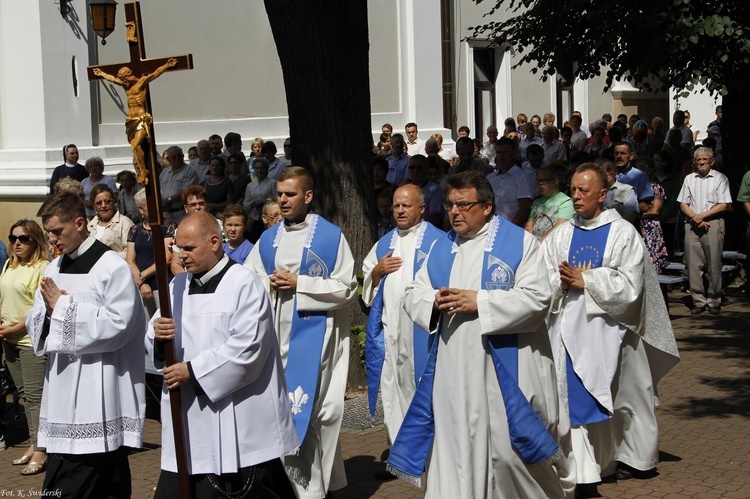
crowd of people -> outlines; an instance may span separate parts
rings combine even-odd
[[[184,155],[177,145],[164,150],[160,175],[165,263],[156,261],[145,191],[131,170],[109,178],[99,157],[80,164],[76,146],[66,146],[39,214],[44,227],[25,219],[11,226],[10,255],[0,277],[0,331],[7,363],[25,405],[31,445],[14,461],[25,475],[46,472],[44,490],[62,490],[62,497],[130,497],[129,448],[141,447],[145,413],[144,348],[162,375],[162,470],[154,497],[180,497],[169,393],[180,390],[189,445],[186,459],[195,497],[325,497],[347,485],[339,439],[349,364],[350,306],[358,296],[357,269],[363,270],[362,299],[370,309],[364,345],[371,413],[381,393],[389,457],[376,479],[402,478],[420,485],[424,470],[426,497],[589,497],[603,477],[627,478],[652,473],[658,462],[657,383],[680,359],[657,278],[677,248],[684,248],[695,312],[720,313],[721,275],[714,262],[723,245],[723,213],[732,202],[721,165],[720,106],[711,137],[696,148],[683,111],[674,112],[672,129],[665,132],[663,120],[605,116],[586,127],[577,112],[558,130],[553,114],[505,120],[503,131],[488,126],[486,142],[471,138],[468,127],[460,127],[454,151],[445,151],[440,134],[421,140],[416,123],[408,123],[401,135],[386,123],[372,157],[379,240],[359,266],[341,229],[312,211],[315,185],[308,169],[291,165],[291,142],[287,138],[281,158],[273,142],[254,139],[248,160],[237,132],[201,140]],[[169,268],[169,289],[158,289],[157,263]],[[177,362],[167,367],[164,342],[175,342]],[[173,311],[162,318],[158,293],[168,293]],[[750,177],[746,177],[739,197],[750,205]]]

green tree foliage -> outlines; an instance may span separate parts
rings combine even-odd
[[[492,20],[484,25],[471,28],[476,37],[489,38],[514,50],[519,57],[518,64],[531,63],[535,72],[541,71],[543,79],[558,72],[569,81],[573,75],[585,80],[606,71],[607,90],[615,78],[622,77],[642,86],[647,90],[665,90],[673,86],[689,94],[699,83],[715,94],[727,95],[731,91],[745,91],[750,64],[750,3],[745,0],[706,1],[690,0],[628,0],[621,2],[592,2],[588,0],[495,0],[494,6],[487,15],[488,19],[510,17],[505,20]],[[652,89],[646,79],[656,78],[662,85]]]

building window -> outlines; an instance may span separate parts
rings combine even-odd
[[[496,117],[495,113],[496,107],[495,82],[497,74],[494,49],[486,48],[474,47],[473,52],[474,86],[475,122],[476,136],[481,137],[488,126],[496,123]]]

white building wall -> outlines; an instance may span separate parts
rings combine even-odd
[[[71,2],[72,13],[67,20],[60,15],[59,5],[50,0],[0,0],[0,196],[44,196],[53,168],[62,162],[61,147],[68,143],[78,144],[82,160],[97,154],[105,160],[105,174],[133,167],[124,129],[126,103],[123,89],[105,82],[89,83],[86,76],[87,65],[119,63],[129,59],[124,26],[124,7],[118,6],[116,29],[102,46],[98,37],[90,36],[85,2]],[[141,0],[141,8],[147,57],[163,57],[193,53],[194,69],[165,74],[150,85],[157,143],[160,150],[175,143],[185,148],[214,133],[239,132],[247,142],[257,136],[282,142],[288,135],[288,120],[281,68],[262,0],[226,0],[208,5],[204,0]],[[369,0],[370,68],[373,136],[376,142],[383,122],[390,122],[398,132],[409,121],[418,122],[422,139],[437,131],[450,138],[450,133],[442,125],[442,83],[440,49],[440,10],[429,0]],[[79,97],[74,96],[72,60],[78,60]],[[90,89],[99,88],[99,103],[91,109]],[[341,71],[346,71],[349,61],[341,61]]]

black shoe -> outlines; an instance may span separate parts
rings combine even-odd
[[[692,308],[691,313],[693,315],[701,314],[701,313],[705,311],[705,307],[701,306],[702,307],[696,307]]]
[[[575,499],[584,499],[596,497],[600,497],[602,496],[598,493],[597,484],[580,484],[576,485],[575,490]]]
[[[391,481],[396,479],[397,477],[389,472],[383,469],[384,470],[379,470],[374,473],[373,476],[376,480],[381,481]]]
[[[636,479],[643,480],[652,478],[658,475],[655,468],[644,471],[636,469],[623,463],[618,462],[615,474],[616,480],[626,480],[634,478]]]
[[[708,307],[708,310],[710,314],[714,315],[718,315],[720,312],[720,307]]]

